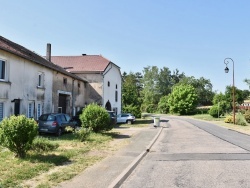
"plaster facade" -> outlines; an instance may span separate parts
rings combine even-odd
[[[52,99],[52,89],[53,71],[47,68],[20,57],[4,51],[0,49],[0,60],[5,62],[5,78],[0,80],[0,102],[3,107],[2,117],[8,117],[14,115],[23,114],[29,117],[37,118],[41,113],[47,113],[52,111],[52,105],[51,107]],[[39,83],[39,77],[40,79],[40,86]]]

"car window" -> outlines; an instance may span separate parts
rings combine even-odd
[[[65,115],[62,114],[60,115],[61,121],[65,122],[66,120]]]
[[[71,118],[70,117],[68,114],[65,114],[66,121],[70,121]]]
[[[46,114],[42,115],[39,117],[39,120],[44,121],[54,121],[55,120],[55,116]]]

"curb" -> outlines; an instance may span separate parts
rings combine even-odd
[[[144,151],[137,157],[133,161],[117,178],[107,187],[109,188],[118,188],[127,178],[136,167],[139,163],[147,154],[150,150],[151,148],[158,138],[162,131],[163,127],[161,127],[157,134],[154,138],[146,148],[146,150]]]

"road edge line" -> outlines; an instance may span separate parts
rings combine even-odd
[[[137,157],[133,161],[117,178],[107,187],[109,188],[118,188],[127,178],[136,167],[139,163],[147,154],[150,150],[153,145],[158,138],[160,134],[162,131],[163,127],[161,127],[161,128],[158,132],[157,134],[148,146],[147,146],[145,151],[144,151]]]

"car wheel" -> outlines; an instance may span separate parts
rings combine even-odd
[[[131,120],[127,120],[127,124],[132,124],[132,121]]]
[[[62,128],[59,128],[56,134],[57,136],[61,136],[62,134]]]

